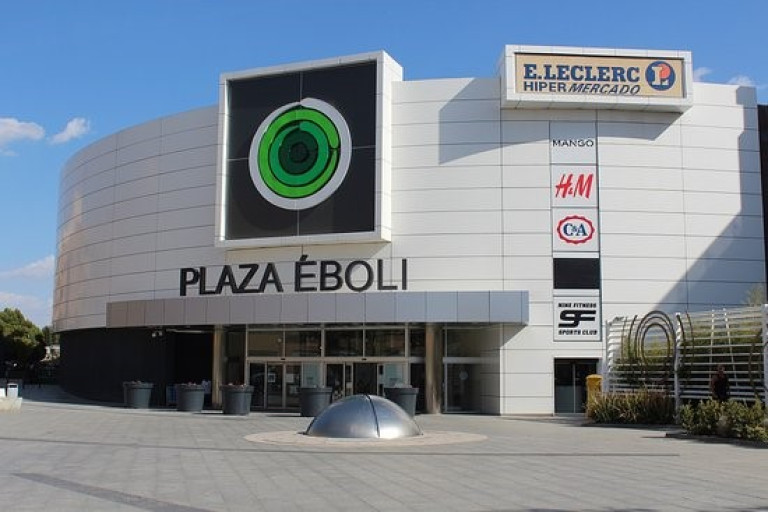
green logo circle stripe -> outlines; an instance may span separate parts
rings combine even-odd
[[[281,114],[269,124],[258,145],[257,156],[260,176],[267,187],[280,196],[288,198],[301,198],[309,196],[321,189],[332,177],[338,165],[340,140],[338,132],[333,122],[323,113],[313,109],[299,106]],[[296,135],[297,130],[306,133],[316,141],[317,156],[311,164],[303,162],[292,164],[287,170],[280,157],[290,154],[290,148],[286,149],[283,145],[289,137],[294,141],[301,141],[303,137]],[[308,148],[301,148],[306,152]],[[302,167],[307,169],[301,172]]]
[[[313,166],[301,174],[295,174],[286,170],[280,161],[279,153],[282,148],[281,143],[288,136],[288,132],[281,133],[269,149],[269,168],[276,179],[286,185],[293,186],[301,186],[306,185],[316,180],[321,174],[328,164],[330,154],[330,150],[328,146],[328,140],[323,131],[315,125],[305,122],[301,122],[298,128],[292,128],[291,133],[300,129],[311,134],[317,142],[317,148],[318,154]]]

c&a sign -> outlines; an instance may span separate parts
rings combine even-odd
[[[598,220],[597,210],[593,208],[564,209],[554,208],[553,213],[553,252],[595,252],[599,251]]]

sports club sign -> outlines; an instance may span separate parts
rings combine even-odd
[[[555,298],[554,317],[554,341],[601,341],[601,320],[599,303],[596,297],[583,296],[581,297],[559,297]]]
[[[684,60],[679,58],[627,57],[589,55],[570,55],[527,53],[515,53],[515,93],[522,93],[591,96],[648,97],[685,98],[684,81]]]

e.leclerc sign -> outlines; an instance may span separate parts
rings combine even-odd
[[[515,53],[515,92],[520,93],[571,95],[631,96],[652,97],[684,98],[683,80],[684,60],[669,58],[618,57],[604,56]]]

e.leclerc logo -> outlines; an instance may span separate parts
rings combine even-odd
[[[650,87],[658,91],[665,91],[671,88],[674,84],[676,79],[676,75],[674,70],[670,64],[662,60],[652,62],[646,69],[645,76]]]
[[[279,207],[291,210],[299,210],[317,205],[332,195],[342,183],[349,168],[351,149],[351,136],[348,126],[343,117],[332,105],[316,98],[306,98],[299,102],[287,104],[273,111],[259,126],[253,138],[249,154],[249,163],[251,178],[258,191],[266,200]]]
[[[595,231],[594,225],[588,218],[578,215],[570,215],[560,220],[557,226],[557,234],[560,239],[567,243],[576,245],[585,243],[593,238]]]

